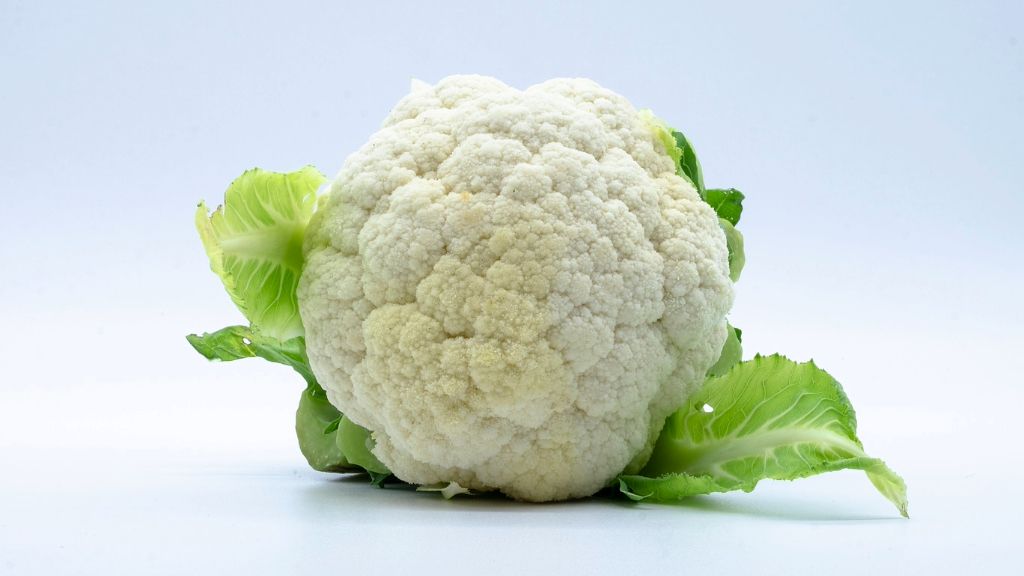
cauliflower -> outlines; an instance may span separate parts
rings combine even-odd
[[[454,481],[467,488],[497,489],[518,499],[542,501],[590,495],[625,469],[637,470],[646,460],[664,421],[701,382],[718,357],[727,334],[725,318],[733,299],[725,238],[715,212],[682,176],[647,121],[622,97],[588,80],[554,80],[520,91],[491,78],[459,75],[413,91],[396,106],[380,131],[348,159],[321,202],[307,232],[304,269],[297,289],[310,363],[331,403],[356,423],[372,431],[376,457],[401,479],[420,485]]]
[[[705,190],[701,168],[687,139],[647,111],[638,111],[623,97],[586,79],[556,79],[519,91],[487,76],[452,76],[432,86],[417,82],[363,147],[349,157],[324,194],[317,193],[325,179],[312,167],[288,174],[249,170],[226,191],[225,205],[210,215],[201,203],[195,219],[213,268],[251,324],[188,338],[207,358],[225,360],[257,356],[294,367],[308,382],[295,419],[300,448],[314,469],[337,472],[366,471],[378,485],[393,477],[450,495],[495,490],[517,499],[538,502],[589,496],[619,479],[621,491],[631,498],[676,498],[696,493],[750,488],[761,478],[728,471],[730,462],[688,456],[688,402],[706,382],[721,380],[725,395],[741,395],[746,382],[728,380],[742,366],[791,391],[788,359],[752,366],[741,361],[740,332],[725,322],[744,260],[742,237],[736,229],[744,196],[736,190]],[[853,424],[840,422],[850,434],[835,443],[854,456]],[[800,368],[808,386],[822,385],[815,368]],[[826,469],[816,453],[800,457],[811,470]],[[829,382],[822,392],[840,403],[844,397]],[[754,411],[748,400],[729,404],[741,414]],[[844,415],[842,407],[819,404],[814,408]],[[746,457],[736,447],[721,457]],[[738,470],[756,470],[756,464],[744,461]],[[797,421],[824,422],[814,413]],[[821,453],[833,459],[840,448]]]

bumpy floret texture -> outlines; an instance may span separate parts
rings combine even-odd
[[[298,296],[311,364],[332,403],[353,421],[372,431],[375,455],[401,479],[418,485],[454,481],[470,489],[497,490],[523,500],[542,501],[589,496],[620,474],[643,466],[666,417],[698,386],[722,349],[732,297],[726,243],[716,216],[687,181],[676,175],[674,163],[635,109],[624,98],[588,80],[558,79],[520,91],[488,77],[450,77],[433,86],[419,85],[395,107],[380,131],[346,161],[310,224]]]

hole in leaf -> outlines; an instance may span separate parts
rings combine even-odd
[[[704,403],[701,409],[704,413],[710,413],[714,412],[714,408],[708,404]]]

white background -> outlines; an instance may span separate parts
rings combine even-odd
[[[1019,3],[590,3],[288,3],[288,7],[246,3],[44,3],[0,1],[0,187],[4,240],[0,244],[0,307],[0,574],[365,573],[526,573],[561,570],[582,573],[758,571],[765,574],[1020,573],[1018,520],[1024,515],[1020,360],[1024,184],[1024,71]],[[287,171],[311,162],[330,174],[372,133],[415,76],[432,83],[449,73],[490,73],[519,88],[555,76],[589,76],[683,128],[697,146],[708,183],[746,191],[747,261],[731,320],[743,329],[747,353],[781,351],[798,360],[813,358],[843,382],[858,412],[864,446],[903,474],[909,484],[911,521],[902,520],[858,472],[842,472],[793,483],[765,483],[752,494],[718,495],[667,507],[601,500],[526,506],[495,499],[445,501],[428,495],[373,488],[309,471],[296,448],[291,421],[301,384],[288,370],[256,361],[211,366],[190,349],[183,336],[241,320],[207,266],[191,221],[199,198],[217,203],[229,181],[251,165]]]

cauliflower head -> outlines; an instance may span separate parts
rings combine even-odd
[[[498,490],[519,500],[544,501],[589,496],[620,474],[638,470],[646,461],[665,419],[695,391],[718,358],[727,336],[726,315],[734,299],[726,240],[717,216],[688,179],[676,174],[676,162],[656,126],[623,97],[586,79],[555,79],[520,91],[486,76],[452,76],[431,87],[418,82],[365,145],[348,159],[320,202],[305,233],[304,264],[296,291],[310,365],[332,405],[372,434],[374,456],[403,481],[418,484],[452,482],[478,490]]]

